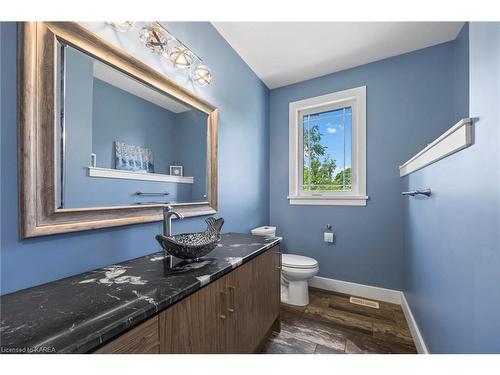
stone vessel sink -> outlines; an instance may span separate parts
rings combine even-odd
[[[186,233],[169,236],[157,235],[156,239],[167,253],[175,257],[189,261],[196,261],[214,250],[221,238],[220,231],[223,225],[224,221],[222,218],[216,219],[211,217],[205,220],[208,227],[206,231],[193,233]]]

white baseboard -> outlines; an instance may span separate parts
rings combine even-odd
[[[309,282],[310,287],[347,294],[364,298],[376,300],[401,305],[404,314],[417,350],[419,354],[429,354],[429,353],[412,312],[402,291],[383,288],[338,280],[315,276]]]
[[[343,281],[316,276],[309,281],[309,286],[321,289],[357,296],[370,299],[374,299],[385,302],[397,304],[401,304],[401,291],[383,288]]]
[[[425,343],[412,312],[403,292],[401,294],[401,306],[410,330],[413,339],[416,347],[419,354],[429,354],[428,350]]]

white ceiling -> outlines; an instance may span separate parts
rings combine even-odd
[[[191,110],[189,108],[178,101],[149,87],[142,83],[107,65],[96,60],[94,60],[93,69],[93,76],[111,85],[121,89],[141,98],[175,113],[179,113]]]
[[[434,45],[455,39],[464,22],[317,22],[313,23],[297,22],[213,22],[214,26],[250,67],[262,80],[271,89],[317,77]]]

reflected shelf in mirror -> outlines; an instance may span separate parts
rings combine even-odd
[[[187,176],[178,176],[155,173],[136,172],[132,171],[105,168],[93,167],[88,167],[88,177],[108,178],[121,179],[138,180],[147,181],[170,182],[190,184],[194,184],[194,178]]]

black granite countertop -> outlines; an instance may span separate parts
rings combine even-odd
[[[29,352],[85,353],[91,351],[113,338],[232,270],[280,242],[280,238],[268,238],[236,233],[228,233],[223,235],[216,249],[199,262],[188,263],[175,259],[171,267],[163,251],[49,283],[2,296],[0,300],[0,348],[2,353]]]

